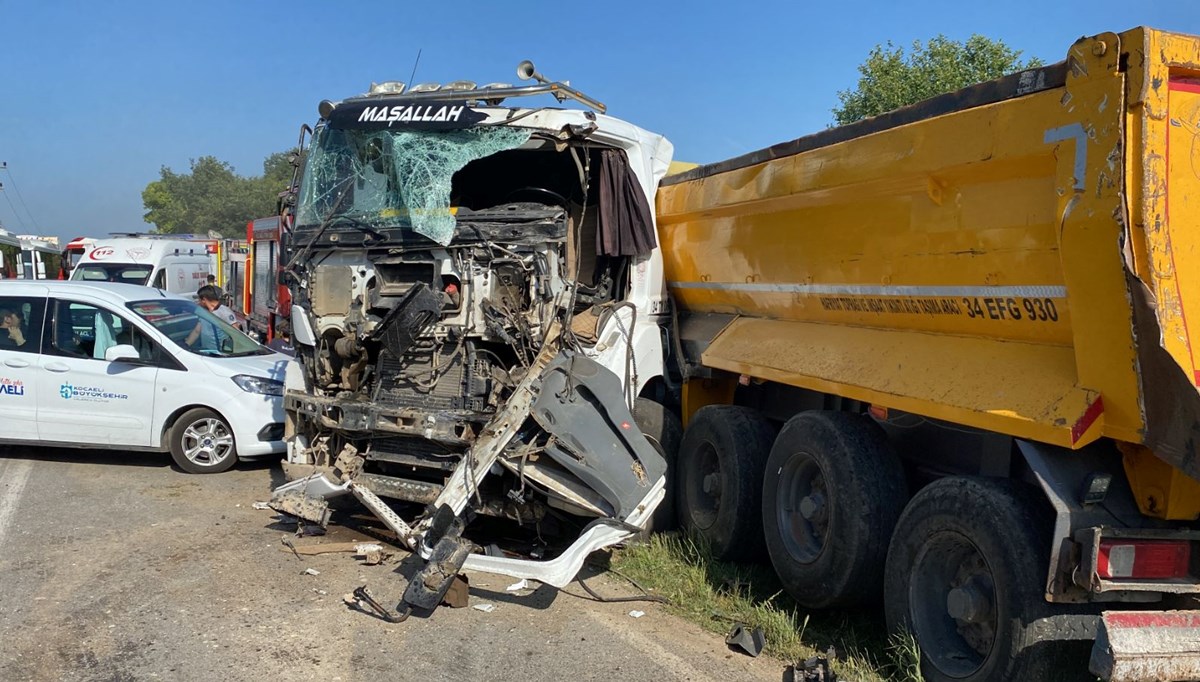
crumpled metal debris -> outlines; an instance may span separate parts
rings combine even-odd
[[[320,575],[320,571],[316,569],[310,567],[305,569],[302,573],[308,575],[315,576]]]
[[[354,547],[354,554],[363,558],[365,565],[378,565],[391,556],[390,553],[384,551],[384,547],[380,544],[376,543],[360,543]]]
[[[480,603],[472,606],[473,609],[487,613],[489,613],[495,610],[495,605],[491,603]]]
[[[302,490],[288,490],[281,493],[277,493],[268,504],[270,508],[282,514],[298,518],[324,528],[328,523],[331,511],[326,500],[320,497],[306,496]]]
[[[784,678],[785,682],[837,682],[838,678],[831,666],[830,661],[836,659],[836,652],[832,646],[824,656],[820,655],[811,657],[788,667],[785,671]]]

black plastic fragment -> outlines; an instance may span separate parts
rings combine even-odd
[[[401,601],[411,606],[429,610],[435,609],[443,600],[474,546],[471,542],[458,537],[445,536],[436,544],[427,563],[410,581]]]
[[[412,285],[397,305],[386,314],[370,336],[375,339],[381,339],[384,347],[396,358],[403,358],[405,353],[426,328],[440,318],[442,309],[442,296],[422,281]]]
[[[765,634],[761,628],[747,629],[742,623],[735,623],[726,639],[727,645],[740,649],[744,652],[753,657],[759,656],[765,646]]]

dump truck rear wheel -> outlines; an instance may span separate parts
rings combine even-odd
[[[649,521],[643,539],[651,532],[660,532],[673,529],[676,524],[675,503],[675,482],[678,451],[683,437],[683,429],[679,418],[661,404],[647,398],[637,398],[633,414],[635,422],[643,434],[655,449],[666,460],[666,485],[664,498]]]
[[[796,415],[784,425],[771,450],[764,477],[762,515],[766,546],[772,563],[788,592],[802,605],[811,609],[850,605],[877,600],[882,585],[883,567],[891,535],[907,499],[904,473],[898,458],[882,430],[865,416],[850,413],[811,411]]]
[[[1060,659],[1070,649],[1063,642],[1041,641],[1032,629],[1036,620],[1050,614],[1050,607],[1043,599],[1050,541],[1047,516],[1035,504],[1039,491],[1022,483],[1001,479],[950,477],[934,482],[916,494],[900,518],[888,552],[885,582],[885,611],[890,631],[911,633],[921,651],[921,668],[926,681],[980,682],[1063,678],[1058,671],[1071,671]],[[1073,668],[1086,670],[1086,655]]]
[[[677,492],[679,521],[683,527],[699,535],[716,558],[745,560],[760,557],[763,552],[763,538],[760,521],[762,479],[765,462],[775,436],[775,429],[761,413],[745,407],[713,404],[697,411],[685,431],[678,458]]]

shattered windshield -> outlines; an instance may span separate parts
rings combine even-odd
[[[512,127],[481,127],[451,130],[346,130],[324,126],[316,132],[307,159],[296,215],[297,230],[312,229],[329,219],[331,228],[344,224],[372,231],[402,226],[443,245],[450,243],[455,227],[455,218],[449,207],[455,204],[451,184],[452,176],[471,161],[520,146],[530,138],[531,130]]]

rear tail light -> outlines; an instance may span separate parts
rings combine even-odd
[[[1189,575],[1191,543],[1184,541],[1137,540],[1100,540],[1097,570],[1100,577],[1106,579],[1119,579],[1123,578],[1146,579],[1184,578]]]

